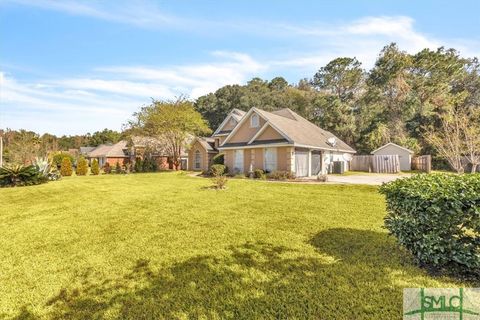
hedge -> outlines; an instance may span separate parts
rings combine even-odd
[[[461,273],[480,277],[480,174],[473,175],[469,174],[460,175],[448,174],[423,174],[404,179],[400,179],[383,185],[379,191],[386,196],[387,208],[387,215],[385,219],[385,227],[397,238],[399,243],[413,254],[419,263],[437,271],[445,271],[452,274]]]

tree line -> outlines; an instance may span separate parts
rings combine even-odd
[[[4,146],[4,161],[8,163],[12,163],[29,164],[36,157],[46,157],[58,151],[67,151],[70,149],[78,149],[83,146],[97,146],[101,144],[115,143],[121,140],[123,136],[122,133],[113,130],[107,129],[95,132],[92,134],[88,133],[83,135],[74,135],[68,136],[64,135],[59,137],[48,133],[41,135],[32,131],[22,130],[13,130],[7,129],[5,130],[0,130],[0,135],[3,136]]]
[[[216,128],[232,108],[247,110],[252,107],[257,107],[268,111],[288,107],[319,126],[333,133],[353,147],[360,153],[368,153],[388,142],[393,142],[411,149],[420,154],[442,155],[443,160],[447,158],[445,153],[439,152],[438,140],[445,137],[445,121],[450,125],[457,115],[468,118],[468,128],[474,131],[468,137],[474,137],[480,126],[480,65],[477,58],[464,58],[454,49],[446,49],[442,47],[436,50],[425,49],[415,54],[408,54],[393,43],[384,47],[379,54],[374,66],[369,70],[365,70],[356,58],[344,57],[334,59],[309,78],[301,79],[297,84],[289,84],[283,77],[277,77],[269,81],[256,78],[251,80],[245,85],[227,85],[214,92],[198,98],[195,102],[195,109],[202,114],[212,128]],[[468,146],[460,146],[456,143],[459,150],[456,155],[464,153]],[[467,139],[463,133],[458,136],[461,140]]]
[[[379,54],[373,67],[369,71],[363,68],[361,62],[354,57],[339,57],[329,62],[310,77],[290,85],[282,76],[267,80],[254,78],[243,85],[227,85],[192,102],[182,97],[177,100],[153,100],[151,104],[140,108],[126,124],[122,133],[106,129],[92,134],[58,137],[48,134],[41,136],[29,131],[7,131],[3,133],[6,142],[7,160],[21,162],[35,153],[44,155],[52,151],[98,145],[102,143],[114,143],[133,134],[158,137],[167,143],[174,159],[178,158],[183,142],[188,135],[206,134],[219,125],[233,108],[245,110],[255,107],[270,111],[288,107],[322,128],[330,131],[357,150],[359,154],[368,153],[388,142],[394,142],[421,154],[433,154],[437,169],[442,162],[460,172],[461,160],[466,157],[470,163],[480,163],[480,64],[477,58],[462,57],[457,50],[441,48],[434,50],[426,49],[414,54],[407,53],[393,43],[384,47]]]

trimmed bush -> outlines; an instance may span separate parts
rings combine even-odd
[[[69,158],[71,163],[73,164],[74,160],[74,158],[70,153],[66,152],[58,152],[53,155],[52,160],[53,165],[57,167],[57,169],[61,168],[61,165],[64,158]]]
[[[265,172],[261,169],[255,169],[253,173],[253,178],[258,179],[264,179],[265,177]]]
[[[134,171],[138,173],[143,171],[143,162],[141,158],[136,158],[134,166]]]
[[[272,172],[267,174],[267,178],[269,179],[276,180],[288,180],[295,179],[295,175],[293,173],[286,171],[274,171]]]
[[[107,162],[106,162],[103,167],[103,170],[105,174],[110,174],[112,170],[112,169],[109,163]]]
[[[226,173],[226,169],[225,165],[221,164],[215,164],[213,165],[212,165],[209,171],[209,173],[210,175],[215,177],[216,176],[220,176],[225,174]]]
[[[213,157],[212,162],[214,165],[217,164],[224,165],[224,154],[218,154]]]
[[[78,159],[76,170],[76,175],[83,176],[87,174],[88,172],[88,163],[86,159],[82,156]]]
[[[452,274],[467,274],[480,277],[480,174],[472,175],[434,174],[427,175],[423,174],[404,179],[400,179],[383,185],[379,191],[386,196],[387,208],[388,213],[385,219],[385,226],[401,245],[411,252],[420,264],[438,271],[445,271]]]
[[[91,166],[91,174],[94,175],[98,175],[100,172],[99,164],[97,159],[93,159]]]
[[[60,172],[62,176],[70,176],[73,174],[72,163],[70,157],[64,157],[61,163],[61,165]]]
[[[117,174],[121,174],[123,170],[122,171],[122,167],[118,161],[116,163],[115,169],[115,173]]]

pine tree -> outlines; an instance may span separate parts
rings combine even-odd
[[[99,164],[97,159],[93,159],[91,166],[91,174],[94,175],[98,175],[100,171]]]
[[[70,158],[66,157],[64,157],[62,161],[61,166],[60,172],[62,176],[71,176],[73,172],[72,165]]]
[[[86,159],[82,156],[81,156],[77,162],[76,175],[83,176],[87,174],[88,170],[88,163]]]

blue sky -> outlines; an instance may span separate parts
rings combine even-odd
[[[282,75],[290,82],[312,77],[316,70],[337,56],[356,56],[366,68],[371,67],[382,47],[392,41],[397,42],[402,49],[412,53],[424,48],[455,47],[465,56],[480,56],[479,1],[252,1],[104,1],[0,0],[0,128],[27,129],[41,133],[78,134],[109,128],[118,130],[134,111],[154,98],[172,98],[184,93],[193,99],[227,84],[243,83],[256,76],[268,79]]]

